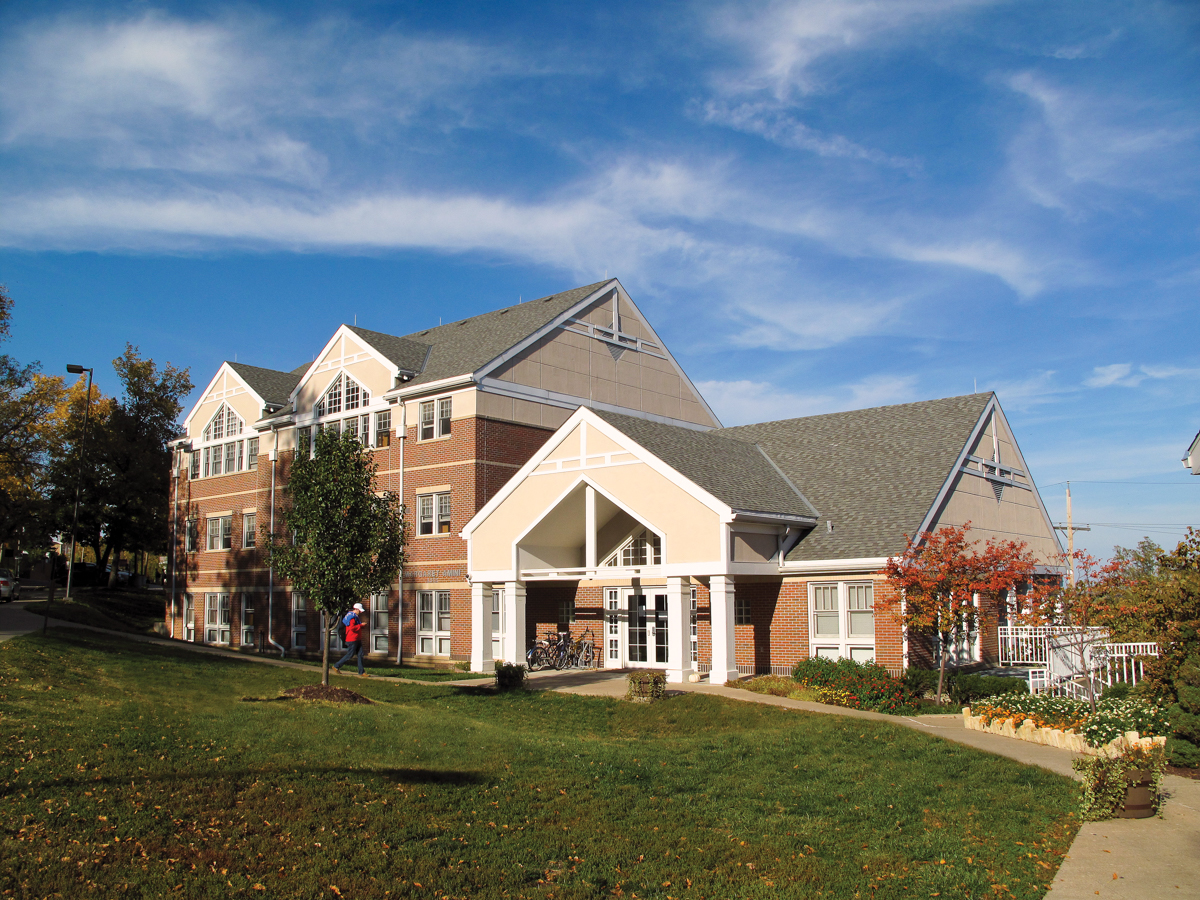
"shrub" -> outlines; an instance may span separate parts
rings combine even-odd
[[[1081,775],[1081,818],[1085,821],[1097,821],[1113,818],[1125,805],[1129,773],[1137,770],[1150,771],[1156,814],[1162,815],[1161,779],[1166,762],[1163,748],[1156,746],[1149,749],[1131,748],[1121,755],[1083,757],[1072,761],[1073,769]]]
[[[1174,683],[1176,700],[1169,708],[1169,716],[1172,728],[1172,734],[1168,741],[1168,751],[1172,763],[1179,766],[1200,767],[1200,652],[1191,652],[1177,670]],[[1198,636],[1192,630],[1191,636],[1194,640]]]
[[[1088,705],[1082,701],[1045,694],[1030,695],[1009,694],[981,701],[971,706],[972,715],[983,716],[985,723],[1013,718],[1017,727],[1029,720],[1037,727],[1056,728],[1064,730],[1078,729],[1084,722],[1088,712]]]
[[[1028,683],[1026,679],[1016,677],[990,676],[974,674],[955,674],[948,679],[948,691],[952,705],[960,707],[981,699],[1013,694],[1028,694]]]
[[[625,699],[636,702],[645,702],[650,703],[658,701],[665,697],[665,675],[660,672],[632,672],[627,675],[627,691]]]
[[[793,679],[802,685],[828,694],[832,699],[822,701],[851,708],[896,714],[905,708],[907,696],[903,682],[890,675],[886,669],[872,662],[863,664],[847,659],[832,660],[814,657],[802,660],[793,668]]]
[[[513,664],[502,662],[495,665],[495,682],[498,689],[503,691],[517,689],[524,686],[526,678],[526,667],[521,664]]]
[[[1132,690],[1132,686],[1124,682],[1117,682],[1105,688],[1100,695],[1100,700],[1123,700],[1128,698]]]

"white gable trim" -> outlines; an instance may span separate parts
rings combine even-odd
[[[606,422],[586,407],[580,407],[503,487],[466,525],[460,535],[468,539],[475,529],[498,508],[535,469],[546,461],[551,452],[557,449],[565,438],[577,425],[581,425],[581,460],[587,456],[586,429],[594,428],[619,445],[624,447],[640,461],[728,521],[735,513],[730,507],[688,479],[644,448],[634,440]]]
[[[315,358],[290,394],[289,400],[293,405],[297,396],[305,386],[318,372],[344,369],[347,364],[345,356],[335,365],[326,365],[324,361],[339,339],[347,337],[366,348],[366,357],[373,359],[379,363],[396,379],[400,371],[395,363],[386,357],[365,338],[353,331],[342,323]],[[360,360],[356,358],[348,361],[352,363]]]
[[[201,406],[208,401],[208,395],[213,392],[219,379],[224,374],[232,376],[247,392],[256,399],[260,410],[266,406],[266,402],[226,361],[221,364],[216,373],[201,393],[199,398],[189,411],[183,422],[184,429],[190,433],[193,418]],[[223,391],[221,396],[213,399],[224,401],[233,395]],[[249,422],[246,427],[250,427]]]
[[[1024,462],[1024,456],[1021,452],[1014,433],[998,402],[997,396],[993,393],[958,456],[950,472],[917,530],[917,534],[926,533],[948,498],[954,484],[970,454],[970,449],[986,427],[989,417],[994,413],[1003,424],[1009,437]],[[1026,473],[1044,522],[1059,551],[1063,552],[1060,540],[1032,476],[1028,469]]]

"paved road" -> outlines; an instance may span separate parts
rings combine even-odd
[[[1163,818],[1084,823],[1047,896],[1052,900],[1158,900],[1162,898],[1200,898],[1200,782],[1170,775],[1164,777],[1164,787],[1170,797]],[[672,690],[691,691],[811,712],[880,720],[905,726],[1074,778],[1071,752],[963,728],[961,715],[940,715],[905,718],[756,694],[741,689],[703,684],[672,685]],[[623,697],[626,683],[622,672],[534,672],[530,677],[531,687],[594,696]],[[30,597],[18,603],[0,604],[0,641],[42,628],[42,618],[23,610]],[[314,671],[312,667],[292,662],[138,635],[120,635],[127,638],[252,662]],[[51,626],[82,627],[50,619]],[[480,681],[462,681],[463,685],[479,686]],[[394,678],[382,678],[378,681],[402,681]]]

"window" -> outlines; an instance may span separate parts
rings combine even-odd
[[[254,600],[252,594],[242,594],[242,633],[241,646],[253,647],[255,642],[255,635]]]
[[[201,451],[197,450],[193,450],[191,454],[191,464],[190,477],[192,480],[199,478],[200,474]]]
[[[558,625],[564,625],[575,624],[576,618],[575,599],[568,599],[559,601]]]
[[[422,535],[443,534],[449,534],[451,529],[451,510],[450,493],[425,494],[418,496],[418,534]]]
[[[222,404],[204,429],[202,439],[204,443],[217,442],[212,446],[193,451],[192,466],[192,477],[206,477],[242,471],[244,467],[244,441],[219,442],[242,435],[245,423],[231,407]]]
[[[875,646],[873,600],[873,582],[840,582],[812,585],[811,590],[811,643],[813,655],[831,658],[848,658],[861,663],[875,658]]]
[[[606,591],[605,608],[605,623],[606,640],[608,651],[608,659],[620,662],[620,602],[618,589],[609,587]]]
[[[345,420],[343,430],[357,440],[359,439],[359,418],[355,416]]]
[[[220,444],[211,448],[211,475],[216,476],[222,474],[223,448]]]
[[[230,597],[229,593],[205,593],[205,642],[212,644],[229,644],[231,640],[231,620]]]
[[[258,464],[259,438],[251,438],[246,443],[247,464],[246,468],[252,471],[257,470]]]
[[[690,590],[690,658],[693,663],[697,663],[699,658],[698,651],[698,605],[697,588],[693,585]]]
[[[197,550],[198,540],[197,520],[193,519],[188,519],[185,523],[185,552],[193,552]]]
[[[451,608],[449,591],[421,591],[418,596],[418,653],[424,655],[450,656],[451,651]]]
[[[186,592],[183,596],[183,614],[186,640],[190,642],[194,641],[195,633],[195,620],[194,595]]]
[[[314,412],[319,417],[337,414],[344,410],[349,411],[368,406],[370,402],[370,393],[345,374],[339,374],[332,382],[324,395],[317,402],[314,406]]]
[[[613,567],[629,567],[651,565],[660,565],[662,561],[661,546],[661,538],[649,531],[644,531],[631,537],[604,561],[602,565]]]
[[[222,517],[210,517],[207,521],[207,550],[213,550],[232,549],[232,517],[227,515]]]
[[[300,592],[292,592],[292,642],[293,648],[304,649],[307,641],[307,619],[306,600]]]
[[[451,435],[452,407],[452,398],[447,397],[436,400],[425,401],[419,404],[419,439],[423,441],[446,436]]]
[[[746,625],[751,624],[751,606],[749,597],[739,592],[735,592],[734,604],[735,610],[735,625]]]
[[[232,442],[225,445],[225,473],[231,473],[240,470],[241,454],[241,442]]]
[[[242,518],[243,528],[243,548],[254,548],[256,545],[256,513],[245,513]]]
[[[434,431],[435,405],[433,401],[425,401],[420,404],[419,409],[419,439],[423,441],[433,439]]]
[[[375,447],[385,447],[390,446],[391,426],[391,410],[387,410],[375,413]]]
[[[503,602],[504,594],[502,589],[492,590],[491,601],[491,624],[492,646],[492,660],[502,658],[503,618]]]
[[[296,441],[297,455],[311,455],[311,427],[296,428]]]
[[[372,645],[372,652],[388,652],[388,594],[384,592],[371,595],[371,621],[370,625]]]

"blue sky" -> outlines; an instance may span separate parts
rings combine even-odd
[[[1146,534],[1170,545],[1197,516],[1200,485],[1178,462],[1200,423],[1200,244],[1200,6],[1192,2],[989,2],[985,0],[819,0],[755,3],[363,3],[334,4],[7,3],[0,7],[0,276],[17,302],[10,352],[58,372],[67,361],[95,364],[104,390],[117,389],[109,363],[129,339],[154,358],[188,366],[202,385],[224,358],[287,369],[309,359],[342,321],[398,334],[618,275],[727,425],[995,389],[1056,520],[1063,515],[1062,481],[1072,479],[1077,520],[1153,527],[1099,527],[1082,539],[1097,554]]]

